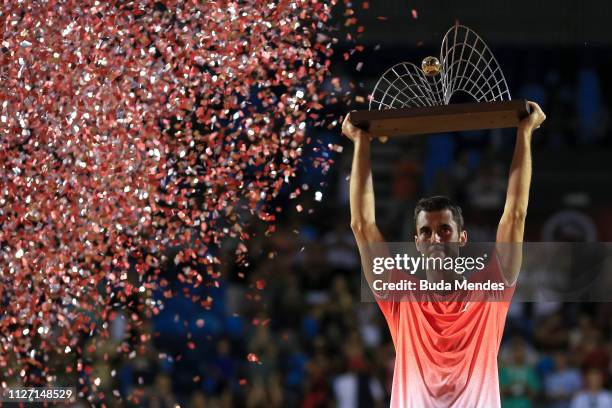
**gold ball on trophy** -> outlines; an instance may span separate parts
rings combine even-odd
[[[429,56],[423,59],[421,67],[424,74],[428,76],[434,76],[439,74],[441,70],[441,65],[439,61],[436,57]]]

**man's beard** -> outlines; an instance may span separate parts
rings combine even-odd
[[[459,256],[459,242],[447,242],[445,243],[438,243],[426,244],[424,251],[424,256],[438,262],[431,262],[431,264],[443,264],[447,258],[455,258]],[[427,280],[431,282],[448,281],[455,281],[459,276],[454,270],[442,268],[431,268],[426,271]]]

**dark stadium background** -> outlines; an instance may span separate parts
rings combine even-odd
[[[101,377],[108,406],[201,407],[375,407],[388,405],[393,369],[394,350],[383,317],[375,304],[360,302],[360,268],[357,250],[349,227],[348,180],[352,147],[338,129],[309,129],[315,144],[305,155],[317,156],[316,144],[341,143],[345,149],[333,157],[335,163],[327,175],[318,169],[302,170],[274,204],[280,208],[276,233],[265,235],[266,226],[253,219],[248,266],[233,265],[234,243],[227,241],[220,266],[223,284],[218,288],[200,288],[198,294],[215,299],[209,311],[180,296],[165,300],[165,310],[138,333],[123,333],[120,315],[113,324],[113,337],[91,357],[94,377]],[[481,34],[503,67],[513,97],[538,101],[547,115],[545,125],[534,134],[534,169],[526,234],[527,241],[612,241],[612,135],[612,32],[609,19],[611,6],[607,2],[509,1],[390,1],[352,4],[363,33],[353,44],[346,41],[340,26],[333,76],[339,78],[344,88],[366,99],[379,74],[392,65],[406,60],[419,64],[424,56],[437,55],[443,34],[456,20]],[[373,155],[378,221],[388,240],[413,240],[412,210],[416,199],[429,194],[447,194],[462,204],[471,240],[491,241],[502,209],[514,133],[512,129],[394,139],[383,145],[376,142]],[[588,384],[596,389],[598,379],[608,391],[612,383],[612,304],[514,303],[510,312],[499,357],[503,407],[569,407],[573,397]],[[135,337],[149,333],[154,336],[134,358],[116,352],[115,342],[127,335]],[[367,108],[357,101],[348,106],[328,106],[328,115],[343,115],[350,110]],[[347,63],[342,56],[357,44],[366,46]],[[115,389],[123,396],[140,395],[139,402],[119,402]],[[179,265],[165,271],[173,286],[179,289],[180,283],[172,280]],[[297,199],[290,199],[291,191],[308,186]],[[563,397],[553,398],[554,390],[566,392]]]

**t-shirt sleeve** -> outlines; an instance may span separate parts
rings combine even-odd
[[[497,251],[493,250],[490,257],[484,268],[473,273],[468,279],[470,282],[479,283],[483,283],[489,281],[498,285],[503,284],[503,289],[499,289],[483,291],[475,296],[482,297],[482,299],[474,299],[472,300],[511,302],[516,287],[516,283],[511,286],[506,284],[503,275],[500,260]]]
[[[400,302],[395,300],[384,300],[376,298],[377,303],[384,316],[389,328],[390,333],[392,337],[394,343],[395,343],[396,335],[398,328],[399,324]]]
[[[399,316],[400,310],[401,294],[395,293],[391,291],[382,292],[376,290],[373,294],[376,301],[387,322],[390,332],[395,343],[395,337],[399,324]],[[405,274],[402,272],[395,269],[388,272],[388,275],[384,277],[384,282],[396,282]]]

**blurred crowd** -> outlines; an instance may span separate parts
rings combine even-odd
[[[113,335],[91,356],[93,377],[101,379],[99,388],[109,406],[192,407],[388,407],[394,366],[394,349],[386,324],[376,304],[361,301],[360,261],[349,225],[348,176],[352,147],[337,134],[321,133],[319,141],[345,144],[344,153],[332,157],[336,162],[331,173],[303,172],[276,204],[283,209],[276,232],[266,234],[266,226],[253,221],[248,259],[240,265],[233,262],[237,242],[226,242],[220,254],[220,285],[195,290],[200,299],[213,298],[212,307],[206,308],[179,295],[165,300],[162,312],[135,333],[125,331],[125,318],[120,313],[113,322]],[[612,303],[515,303],[510,308],[499,359],[502,407],[590,408],[612,407]],[[513,141],[500,131],[429,137],[408,146],[393,166],[388,179],[375,178],[376,187],[388,183],[389,194],[376,199],[391,204],[378,216],[385,236],[396,241],[413,239],[412,210],[417,199],[428,194],[447,194],[462,204],[471,240],[492,241],[503,204]],[[587,60],[581,68],[549,69],[542,65],[547,56],[529,55],[530,74],[519,71],[507,75],[521,84],[517,96],[540,102],[549,119],[533,140],[537,149],[564,152],[581,151],[587,158],[590,151],[610,149],[610,106],[605,90],[610,87],[600,69]],[[526,234],[528,241],[609,241],[608,223],[612,202],[596,198],[597,191],[585,190],[564,197],[553,206],[531,201]],[[155,333],[136,354],[119,353],[117,345],[127,337],[135,339]],[[169,268],[171,290],[179,294],[185,284],[171,279],[181,264]],[[291,201],[288,191],[308,187],[300,199]],[[581,167],[574,163],[561,178]],[[534,175],[541,169],[552,163],[538,163]]]
[[[253,249],[261,254],[243,279],[238,276],[240,268],[227,266],[223,272],[229,279],[213,293],[214,307],[206,312],[189,304],[191,300],[171,299],[151,327],[143,327],[141,332],[158,332],[157,336],[143,346],[145,350],[130,356],[115,352],[116,361],[108,357],[114,347],[98,348],[98,364],[94,366],[94,377],[99,376],[108,401],[114,393],[132,397],[128,405],[158,407],[285,407],[388,407],[394,366],[394,349],[385,321],[376,304],[362,301],[359,260],[346,217],[338,216],[338,223],[322,234],[314,234],[312,225],[286,225],[271,237],[254,238]],[[515,303],[511,306],[499,357],[501,394],[504,407],[612,407],[612,303],[536,303]],[[108,372],[116,369],[114,377]]]

